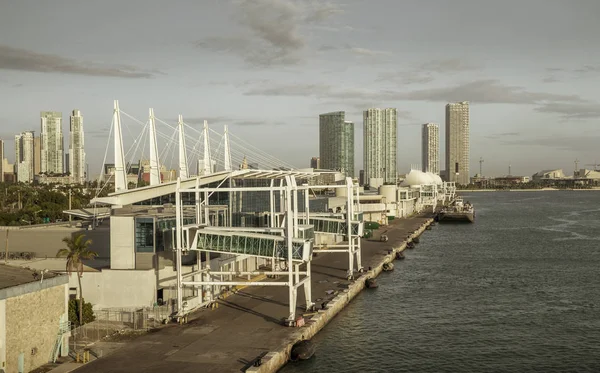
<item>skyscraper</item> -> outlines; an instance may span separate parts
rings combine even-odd
[[[34,131],[27,131],[15,136],[15,170],[17,174],[17,181],[26,183],[33,181],[34,153]]]
[[[373,178],[380,179],[384,183],[395,183],[397,176],[397,109],[393,108],[384,109],[372,108],[363,112],[364,160],[364,182],[370,185]]]
[[[70,138],[68,160],[70,176],[75,183],[83,184],[86,180],[85,169],[84,133],[83,126],[83,118],[79,110],[73,110],[70,120]]]
[[[34,148],[33,169],[33,174],[36,175],[40,174],[41,170],[41,146],[40,137],[38,136],[34,138]]]
[[[320,169],[320,158],[318,157],[312,157],[310,163],[310,167],[314,169]]]
[[[64,172],[63,164],[64,158],[64,150],[62,126],[62,113],[58,112],[41,112],[41,133],[40,137],[41,147],[41,162],[40,173],[46,173],[63,174]]]
[[[350,177],[354,177],[354,124],[350,121],[345,121],[345,112],[342,111],[323,114],[319,115],[319,146],[321,167],[324,169],[338,170]]]
[[[439,131],[439,125],[432,123],[427,123],[422,125],[422,172],[431,172],[438,175],[440,174],[440,154]]]
[[[446,169],[448,181],[453,181],[460,185],[465,185],[469,184],[469,154],[470,150],[469,145],[469,102],[463,101],[464,102],[450,103],[446,105]]]

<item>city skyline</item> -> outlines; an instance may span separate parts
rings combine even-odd
[[[583,165],[598,161],[596,146],[600,138],[594,126],[600,115],[596,89],[600,80],[598,26],[592,16],[600,11],[598,3],[584,0],[576,6],[554,0],[481,4],[465,0],[420,2],[296,2],[281,0],[231,1],[198,3],[179,1],[161,11],[161,19],[173,27],[148,29],[145,21],[153,16],[158,3],[134,1],[125,4],[109,1],[72,7],[65,0],[31,7],[21,2],[4,4],[0,20],[0,32],[7,36],[0,44],[0,98],[6,104],[0,117],[3,124],[0,135],[6,142],[6,154],[14,154],[12,139],[16,133],[37,129],[39,109],[68,112],[77,106],[86,116],[87,154],[101,154],[105,149],[112,112],[112,99],[120,99],[123,110],[139,118],[145,118],[148,107],[154,107],[158,118],[174,123],[181,112],[188,123],[199,125],[206,118],[211,126],[230,125],[230,130],[278,157],[303,168],[306,158],[318,153],[316,114],[333,110],[346,110],[346,119],[358,124],[366,107],[397,107],[399,129],[398,168],[401,172],[420,162],[420,124],[427,122],[444,123],[443,104],[456,101],[470,100],[472,125],[470,170],[477,170],[479,157],[485,158],[484,175],[505,175],[511,162],[515,174],[529,175],[545,168],[561,168],[571,174],[576,157]],[[375,8],[387,9],[376,22],[361,16]],[[95,157],[88,163],[93,174],[100,170],[102,160]],[[362,128],[356,126],[356,149],[362,148]],[[363,165],[362,152],[357,150],[355,165]],[[523,12],[512,12],[511,4],[518,5]],[[283,141],[264,141],[271,136]],[[92,19],[81,14],[97,14]]]

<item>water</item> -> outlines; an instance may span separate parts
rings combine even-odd
[[[407,252],[407,259],[396,263],[396,271],[380,275],[378,289],[364,291],[312,340],[317,344],[317,354],[310,361],[288,364],[282,372],[600,372],[600,191],[565,192],[508,192],[463,194],[476,208],[476,223],[471,225],[439,225],[424,234],[416,249]]]

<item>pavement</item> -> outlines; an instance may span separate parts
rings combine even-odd
[[[120,341],[118,346],[105,341],[91,348],[100,357],[85,364],[65,363],[50,372],[57,373],[66,373],[68,368],[75,366],[77,373],[96,372],[205,372],[243,372],[253,364],[254,360],[289,343],[292,335],[298,329],[283,326],[281,320],[288,315],[288,287],[248,287],[220,301],[217,309],[202,309],[189,316],[188,323],[184,325],[171,324],[126,342]],[[331,298],[348,286],[346,275],[348,257],[346,253],[319,253],[312,261],[312,297],[317,305]],[[378,266],[389,251],[400,246],[409,234],[425,223],[429,216],[423,216],[392,220],[390,225],[380,228],[373,237],[386,234],[390,240],[386,242],[362,239],[362,260],[364,269]],[[303,291],[299,291],[298,302],[298,315],[303,314],[305,301]]]

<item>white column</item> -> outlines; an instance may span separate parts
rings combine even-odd
[[[177,283],[177,313],[181,315],[183,302],[182,271],[181,265],[182,255],[182,226],[181,222],[182,214],[182,208],[180,188],[181,188],[180,177],[177,180],[177,186],[175,198],[176,206],[176,225],[175,229],[176,239],[176,261]]]
[[[348,276],[349,278],[353,277],[354,265],[354,250],[353,246],[354,242],[352,232],[353,205],[352,201],[353,197],[352,179],[348,176],[346,179],[347,203],[346,213],[347,217],[347,234],[349,254],[349,263]]]
[[[226,171],[230,171],[232,170],[231,157],[230,144],[229,142],[228,127],[226,124],[224,127],[224,170]]]
[[[125,168],[125,163],[122,136],[120,112],[118,100],[114,100],[114,112],[113,116],[114,128],[114,148],[115,170],[115,192],[123,191],[128,189],[127,178],[127,171]]]
[[[275,207],[274,192],[272,189],[269,191],[270,201],[270,226],[271,228],[275,227]],[[270,187],[273,188],[274,186],[274,179],[271,179],[270,183]]]
[[[286,196],[285,200],[286,218],[286,239],[288,267],[289,305],[289,316],[288,321],[294,321],[295,317],[295,296],[296,290],[294,286],[294,270],[292,252],[293,240],[293,227],[292,198],[291,200],[292,187],[291,176],[286,176],[286,191],[285,189]]]
[[[149,125],[150,157],[150,185],[160,185],[160,166],[157,145],[156,133],[155,122],[155,118],[154,113],[152,107],[149,110]]]
[[[203,130],[204,136],[204,175],[208,175],[212,174],[212,160],[210,155],[210,151],[209,130],[207,121],[205,119],[204,124],[204,132]]]
[[[186,146],[185,139],[184,125],[182,115],[179,115],[178,121],[179,143],[179,176],[181,179],[185,179],[189,178],[189,172],[188,167]]]

